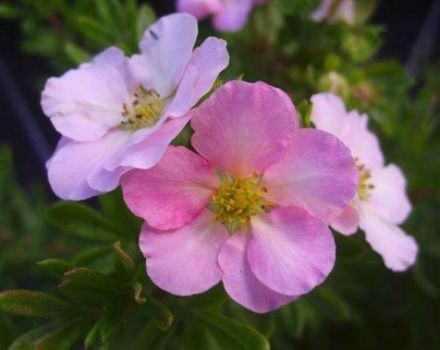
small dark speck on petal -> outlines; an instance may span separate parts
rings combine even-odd
[[[158,35],[154,32],[155,31],[149,30],[149,34],[153,37],[153,39],[157,40],[159,39]]]

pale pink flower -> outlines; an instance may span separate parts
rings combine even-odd
[[[191,111],[193,130],[192,145],[199,154],[182,147],[169,147],[165,156],[155,167],[148,170],[133,170],[124,175],[121,182],[125,200],[132,212],[146,220],[140,236],[140,247],[146,259],[147,273],[154,283],[168,292],[179,295],[189,295],[204,292],[222,280],[227,292],[235,301],[256,312],[266,312],[279,307],[306,293],[325,280],[334,265],[335,247],[333,236],[325,223],[344,208],[354,195],[357,184],[356,168],[349,151],[336,137],[317,129],[298,129],[297,113],[289,97],[280,90],[260,82],[254,84],[237,81],[228,83],[219,89],[199,107]]]
[[[397,226],[405,221],[411,210],[411,206],[405,191],[406,181],[402,171],[395,164],[384,165],[384,160],[377,137],[367,128],[368,119],[367,115],[361,115],[356,111],[347,112],[343,101],[338,97],[330,93],[315,94],[311,99],[313,104],[311,119],[317,128],[332,133],[348,146],[357,164],[359,175],[359,183],[357,193],[350,204],[331,224],[334,229],[344,234],[349,235],[355,233],[359,227],[364,231],[368,242],[376,252],[381,255],[387,267],[395,271],[403,271],[415,263],[418,249],[417,244],[414,239]]]
[[[267,0],[178,0],[176,5],[179,12],[186,12],[191,14],[200,19],[213,15],[213,24],[216,29],[222,31],[231,31],[231,32],[240,30],[246,23],[253,6],[265,3]]]
[[[188,14],[174,14],[163,18],[147,29],[140,43],[140,54],[127,58],[122,51],[115,47],[109,48],[94,58],[92,62],[86,63],[58,78],[49,78],[42,94],[42,108],[62,137],[56,151],[47,164],[49,181],[54,192],[61,198],[79,200],[112,190],[118,186],[120,175],[132,168],[151,168],[161,159],[168,145],[190,119],[185,115],[212,86],[218,75],[227,65],[229,60],[225,41],[212,37],[205,40],[199,48],[193,50],[197,34],[197,20]]]
[[[322,0],[320,6],[311,13],[310,16],[312,19],[318,22],[327,21],[332,22],[330,23],[341,21],[345,22],[349,24],[353,24],[355,20],[355,6],[353,0]]]

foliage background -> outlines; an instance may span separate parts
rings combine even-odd
[[[386,269],[378,256],[369,249],[361,233],[347,239],[337,236],[338,258],[333,272],[322,286],[288,306],[267,315],[254,315],[230,301],[220,285],[201,296],[185,298],[171,296],[155,288],[145,276],[144,263],[136,246],[140,222],[129,214],[118,191],[85,203],[55,202],[46,185],[42,168],[30,182],[27,174],[42,164],[37,162],[50,154],[44,137],[36,150],[31,141],[40,139],[32,120],[22,118],[26,113],[26,99],[35,99],[48,76],[58,74],[82,62],[109,45],[118,45],[130,54],[137,50],[137,43],[145,27],[155,20],[155,12],[149,4],[128,0],[21,0],[13,2],[0,2],[1,21],[12,21],[20,28],[19,45],[26,56],[32,57],[33,67],[22,69],[36,71],[24,100],[15,100],[0,112],[2,120],[16,117],[26,132],[27,139],[16,129],[9,136],[24,143],[30,151],[15,159],[23,181],[18,181],[11,150],[5,144],[0,151],[0,290],[7,291],[0,294],[0,349],[268,349],[313,349],[438,349],[440,345],[439,323],[440,307],[440,224],[440,130],[439,125],[440,63],[416,52],[411,56],[409,74],[397,60],[383,57],[382,39],[406,41],[385,33],[383,25],[369,24],[368,19],[375,10],[375,0],[357,0],[359,11],[356,25],[313,23],[307,16],[317,4],[317,0],[271,0],[269,6],[257,8],[244,31],[232,34],[215,33],[207,20],[201,23],[199,41],[210,35],[222,35],[228,42],[232,62],[221,78],[225,81],[242,76],[246,81],[263,80],[287,90],[305,117],[308,97],[315,92],[328,90],[340,93],[351,107],[367,112],[371,118],[370,126],[379,133],[388,161],[398,163],[407,174],[414,211],[404,228],[415,236],[420,246],[420,255],[416,266],[405,274],[395,274]],[[4,88],[9,75],[0,59],[0,78],[3,96],[11,97],[15,87]],[[160,10],[172,9],[164,2],[157,1],[153,4]],[[187,144],[189,135],[183,134],[175,143]],[[39,109],[30,110],[44,120]],[[3,30],[2,39],[11,40]]]

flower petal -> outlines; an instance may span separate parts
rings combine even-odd
[[[124,145],[130,137],[130,133],[125,131],[112,131],[98,141],[88,142],[63,141],[64,145],[59,147],[47,164],[49,182],[56,195],[62,199],[81,200],[91,197],[99,193],[99,189],[92,187],[88,180],[89,175],[100,170],[106,161]],[[114,187],[106,190],[114,189],[118,185],[118,181],[113,181]],[[95,181],[100,182],[99,178],[95,178]],[[109,179],[103,179],[104,183]]]
[[[285,295],[297,296],[308,292],[325,280],[333,267],[335,259],[335,245],[333,237],[329,229],[321,221],[310,215],[306,211],[296,207],[280,207],[268,213],[258,216],[251,223],[252,236],[249,242],[247,252],[248,261],[251,269],[257,278],[264,284],[271,289]]]
[[[217,12],[222,6],[221,0],[178,0],[176,5],[178,12],[185,12],[190,14],[194,16],[198,19],[202,19],[210,14]]]
[[[228,234],[222,225],[214,221],[210,212],[205,209],[192,223],[174,231],[158,231],[144,225],[140,238],[140,248],[146,259],[147,274],[156,285],[172,294],[185,296],[204,292],[216,284],[221,280],[221,272],[217,264],[218,253]]]
[[[344,102],[337,96],[330,93],[322,93],[312,96],[311,100],[313,105],[311,119],[317,128],[328,132],[339,138],[350,150],[354,158],[357,158],[359,162],[369,169],[383,166],[384,162],[383,156],[378,139],[367,127],[368,119],[367,115],[361,115],[356,111],[346,112]]]
[[[359,215],[357,210],[353,204],[349,204],[338,216],[331,221],[331,227],[335,230],[344,235],[350,235],[355,234],[357,230],[359,225]]]
[[[392,223],[399,224],[405,221],[411,211],[411,205],[406,193],[406,179],[400,168],[393,164],[391,164],[385,167],[372,170],[370,174],[371,176],[371,184],[375,187],[371,190],[371,194],[367,201],[368,207],[379,215],[379,216]]]
[[[130,140],[125,147],[107,162],[105,166],[107,170],[113,170],[118,167],[130,167],[138,169],[149,169],[158,163],[162,158],[165,153],[168,146],[171,142],[180,132],[189,120],[188,114],[187,116],[164,122],[160,127],[155,128],[154,132],[144,129],[139,130],[133,134]]]
[[[248,242],[247,232],[239,232],[230,237],[222,247],[219,255],[218,262],[223,274],[223,284],[226,291],[231,298],[241,305],[257,313],[264,313],[278,308],[297,298],[280,294],[270,289],[260,282],[254,275],[249,266],[246,256],[246,249]]]
[[[296,133],[285,157],[279,162],[270,167],[263,175],[262,186],[267,188],[266,197],[281,205],[294,205],[305,209],[327,223],[344,208],[346,207],[355,194],[358,178],[357,170],[347,147],[335,137],[323,131],[315,129],[300,129]]]
[[[182,77],[188,63],[191,57],[197,34],[197,21],[193,16],[183,13],[177,13],[163,17],[145,31],[143,38],[140,43],[141,54],[133,55],[130,59],[129,63],[130,71],[143,86],[148,89],[153,89],[159,93],[163,98],[170,96],[176,88]]]
[[[413,237],[407,235],[404,231],[394,224],[387,221],[365,208],[361,213],[360,218],[360,228],[365,231],[366,239],[373,249],[381,255],[387,267],[394,271],[404,271],[414,264],[417,258],[418,248],[417,244]]]
[[[95,58],[91,63],[83,64],[77,69],[70,70],[59,78],[50,78],[47,82],[42,94],[41,104],[45,113],[50,119],[57,131],[67,137],[76,141],[94,141],[105,135],[110,129],[120,125],[122,118],[122,108],[124,103],[130,101],[130,78],[126,70],[126,59],[122,51],[113,47],[106,50]]]
[[[255,83],[248,83],[240,81],[234,81],[226,84],[219,89],[197,108],[190,113],[193,117],[191,124],[195,132],[192,138],[192,144],[200,154],[222,170],[238,176],[248,176],[254,172],[262,172],[270,165],[280,160],[286,150],[292,134],[298,126],[297,113],[290,99],[285,93],[278,89],[261,82]]]
[[[164,230],[175,229],[193,221],[196,216],[206,207],[217,186],[217,180],[213,169],[206,160],[186,148],[170,146],[161,162],[149,170],[140,170],[136,169],[129,172],[122,178],[122,186],[125,202],[134,214],[143,218],[154,228]]]
[[[238,1],[223,1],[223,5],[221,9],[215,13],[213,20],[214,26],[217,30],[224,31],[237,31],[243,27],[246,23],[249,15],[252,8],[253,2],[252,0],[242,0]]]

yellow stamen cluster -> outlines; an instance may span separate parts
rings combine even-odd
[[[133,131],[153,126],[159,119],[164,109],[164,104],[158,93],[154,90],[150,89],[146,89],[142,86],[138,86],[134,95],[134,99],[131,108],[130,108],[124,103],[122,112],[123,120],[121,124],[126,129]]]
[[[260,177],[254,176],[247,178],[237,178],[230,176],[219,174],[220,184],[218,191],[212,196],[212,200],[208,207],[214,214],[214,219],[222,223],[231,234],[238,230],[243,228],[248,224],[252,217],[268,209],[273,203],[265,199],[264,195],[267,191],[265,188],[260,186]]]
[[[367,170],[363,164],[361,164],[355,159],[356,160],[359,177],[359,180],[357,192],[359,197],[362,201],[367,201],[371,193],[371,191],[374,187],[375,186],[370,183],[370,180],[371,176],[369,171]]]

